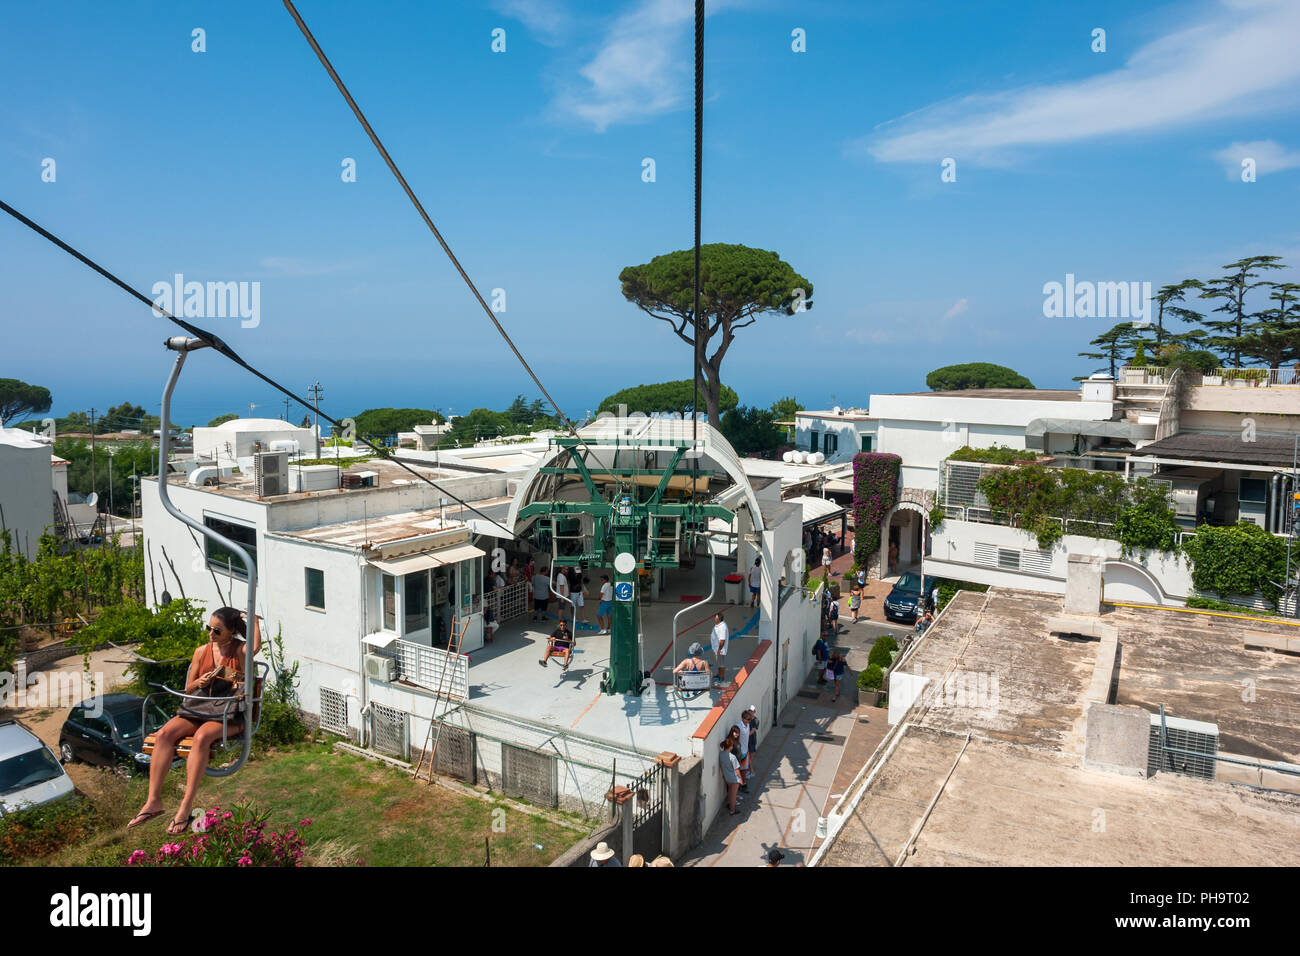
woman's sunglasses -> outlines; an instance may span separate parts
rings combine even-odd
[[[206,627],[209,633],[220,636],[224,631],[221,627],[217,626],[210,625]]]

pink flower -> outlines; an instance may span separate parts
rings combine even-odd
[[[250,857],[246,855],[240,857],[236,864],[239,866],[247,866],[252,864],[252,861]]]
[[[142,850],[136,850],[131,853],[126,865],[135,865],[143,861],[147,858],[147,854]]]
[[[304,827],[312,824],[311,818],[305,818],[301,820],[299,825]]]

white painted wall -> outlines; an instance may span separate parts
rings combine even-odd
[[[275,423],[271,420],[253,419],[246,422],[236,420],[219,427],[197,427],[193,429],[193,451],[198,456],[238,457],[253,455],[255,442],[262,442],[265,449],[269,451],[269,442],[277,440],[298,440],[303,454],[314,454],[315,444],[315,431],[310,428],[301,428],[286,422]]]
[[[1030,422],[1039,418],[1075,418],[1089,420],[1110,420],[1112,403],[1023,399],[993,399],[928,393],[923,395],[871,395],[871,414],[877,421],[876,451],[899,455],[903,459],[901,485],[936,491],[939,484],[939,464],[961,446],[986,447],[997,444],[1024,449],[1024,428]]]
[[[824,451],[824,434],[831,433],[838,436],[838,446],[835,453],[826,457],[829,463],[849,462],[861,449],[861,436],[865,434],[875,434],[876,422],[833,416],[810,416],[802,412],[796,415],[795,450],[810,451],[811,434],[816,431],[818,437],[816,451]]]
[[[1074,535],[1065,535],[1050,551],[1051,561],[1049,570],[1042,574],[1005,570],[974,564],[974,545],[978,542],[1010,549],[1037,550],[1036,537],[1029,532],[1004,526],[947,519],[932,536],[932,555],[926,558],[926,573],[970,582],[1060,594],[1064,595],[1067,563],[1069,554],[1101,554],[1107,559],[1103,571],[1106,600],[1181,605],[1191,591],[1191,565],[1173,552],[1155,552],[1123,558],[1118,541]]]
[[[26,433],[15,429],[0,429],[0,505],[4,525],[10,533],[14,549],[33,559],[38,549],[40,536],[54,521],[52,490],[54,486],[50,446],[33,441]]]

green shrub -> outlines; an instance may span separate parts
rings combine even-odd
[[[1186,606],[1190,608],[1219,611],[1240,614],[1250,616],[1278,616],[1278,612],[1266,610],[1260,610],[1219,600],[1193,595],[1186,598]]]
[[[97,816],[93,804],[78,792],[62,799],[25,809],[0,817],[0,865],[10,866],[44,857],[64,848],[70,843],[84,840],[94,832]]]
[[[883,669],[887,668],[891,665],[893,652],[897,651],[898,645],[895,639],[890,635],[881,635],[874,644],[869,654],[869,664],[874,664]]]
[[[1027,529],[1035,534],[1037,546],[1041,550],[1050,550],[1064,535],[1063,527],[1061,522],[1045,515],[1040,515],[1033,518]]]
[[[281,633],[278,628],[275,637],[264,645],[271,671],[271,684],[264,689],[260,723],[257,734],[257,741],[263,745],[286,745],[305,740],[308,731],[300,715],[297,689],[299,661],[294,661],[290,667],[285,660]]]
[[[867,668],[859,674],[857,684],[860,689],[875,691],[880,689],[883,683],[884,676],[882,668],[876,664],[869,664]]]
[[[1024,462],[1034,462],[1038,456],[1036,452],[1024,449],[1016,449],[996,444],[987,448],[974,448],[970,446],[964,446],[949,454],[949,460],[966,461],[1012,465]]]
[[[1275,607],[1281,592],[1276,582],[1285,579],[1287,564],[1286,539],[1278,537],[1251,523],[1243,522],[1234,527],[1202,526],[1183,546],[1192,564],[1192,585],[1199,592],[1211,591],[1224,595],[1238,594],[1251,595],[1258,591]]]
[[[1115,535],[1122,544],[1125,557],[1133,550],[1152,550],[1175,551],[1179,529],[1173,509],[1169,506],[1166,493],[1163,488],[1151,484],[1145,479],[1138,479],[1130,490],[1130,504],[1122,510],[1115,524]]]

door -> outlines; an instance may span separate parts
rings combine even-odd
[[[113,754],[112,729],[106,718],[86,716],[83,720],[85,748],[83,759],[88,762],[103,765],[111,764]]]

